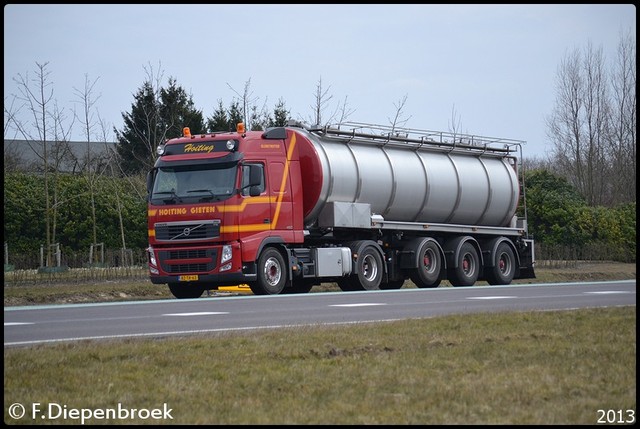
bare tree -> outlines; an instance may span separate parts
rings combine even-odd
[[[609,166],[607,156],[609,149],[610,105],[607,83],[607,79],[602,48],[594,49],[590,43],[585,54],[583,67],[586,78],[585,108],[587,132],[587,155],[586,160],[587,171],[585,184],[587,201],[594,205],[600,205],[611,202],[606,199],[611,195],[607,187],[605,180],[609,172]]]
[[[18,114],[21,106],[16,106],[17,96],[14,94],[9,97],[5,97],[4,102],[4,139],[6,140],[9,133],[12,129],[15,133],[16,123],[16,117]],[[7,106],[7,98],[10,98],[10,102]]]
[[[53,131],[52,161],[49,165],[51,169],[53,205],[51,207],[52,230],[51,237],[52,243],[56,243],[58,208],[69,200],[59,200],[59,195],[60,183],[59,178],[61,170],[61,165],[65,159],[72,157],[71,151],[68,143],[70,140],[71,131],[74,121],[71,119],[71,125],[66,125],[67,121],[67,117],[63,110],[58,107],[57,101],[54,101],[53,113],[52,117]],[[49,244],[49,253],[54,249]]]
[[[58,168],[63,159],[69,155],[68,138],[73,125],[73,120],[69,124],[63,109],[59,109],[54,99],[52,84],[49,79],[48,62],[36,64],[35,78],[30,78],[28,72],[23,75],[19,74],[14,79],[18,86],[20,94],[16,97],[23,105],[31,121],[23,121],[13,117],[12,122],[18,134],[21,135],[36,157],[42,161],[42,171],[44,187],[44,208],[46,244],[46,266],[51,266],[53,260],[52,245],[55,241],[56,215],[56,210],[61,203],[57,201],[57,178]]]
[[[147,77],[147,81],[150,85],[153,101],[152,106],[143,103],[143,108],[149,110],[145,110],[146,119],[145,124],[146,128],[141,134],[139,131],[138,135],[145,140],[147,150],[152,154],[152,160],[146,164],[152,166],[155,162],[157,157],[155,148],[161,143],[165,141],[165,134],[167,127],[163,127],[163,133],[158,135],[159,124],[162,122],[159,106],[161,104],[160,100],[160,96],[162,88],[162,80],[164,75],[164,71],[159,62],[157,71],[154,71],[153,66],[149,65],[144,67]],[[149,136],[145,139],[144,136]]]
[[[526,156],[521,159],[522,165],[526,165],[526,170],[547,170],[552,171],[554,167],[553,166],[553,160],[546,156],[540,156],[534,155],[532,156]]]
[[[309,121],[314,125],[321,126],[327,126],[334,123],[340,124],[346,122],[351,115],[356,111],[350,107],[348,101],[348,96],[344,97],[343,101],[336,104],[335,108],[328,118],[325,117],[325,111],[330,107],[330,103],[334,97],[330,92],[331,87],[324,88],[322,80],[322,77],[320,77],[316,86],[316,89],[313,95],[314,97],[314,103],[311,105],[312,113],[309,117]]]
[[[93,92],[98,78],[90,82],[88,77],[85,73],[84,89],[80,90],[74,87],[74,91],[81,104],[81,115],[78,119],[81,124],[86,143],[85,177],[86,179],[90,198],[92,222],[93,246],[97,246],[97,226],[95,197],[96,193],[96,184],[98,172],[93,170],[94,161],[91,150],[93,131],[97,124],[94,118],[94,106],[100,96],[94,97]],[[97,252],[91,254],[96,258],[98,257]],[[97,259],[89,261],[91,263],[97,262]]]
[[[330,86],[323,90],[322,78],[320,77],[316,86],[316,90],[314,94],[314,104],[310,106],[313,113],[311,117],[311,122],[315,125],[323,125],[323,113],[329,103],[333,97],[329,92]],[[333,119],[333,115],[324,123],[326,124],[330,123]]]
[[[449,131],[453,136],[454,143],[455,143],[456,137],[457,135],[461,133],[461,124],[460,115],[456,112],[455,107],[455,103],[452,107],[451,112],[451,120],[448,125],[449,129]]]
[[[395,111],[393,119],[389,118],[388,119],[391,126],[391,133],[393,134],[397,128],[401,128],[405,126],[405,125],[411,117],[403,118],[404,114],[404,109],[408,96],[406,93],[397,103],[394,103]]]
[[[558,90],[555,110],[549,121],[549,136],[554,144],[554,155],[560,170],[587,200],[590,205],[595,203],[595,172],[601,164],[600,131],[604,125],[599,110],[599,106],[601,94],[598,86],[601,82],[599,56],[589,50],[585,58],[578,49],[562,62],[558,72]]]
[[[337,108],[338,119],[338,124],[340,124],[348,120],[348,119],[355,111],[355,109],[351,109],[348,104],[348,96],[345,96],[344,101],[340,104],[339,104]]]
[[[565,170],[577,177],[581,176],[582,164],[581,112],[582,108],[580,95],[582,91],[583,82],[580,72],[580,52],[575,50],[563,59],[557,70],[556,91],[556,102],[553,113],[547,120],[548,136],[554,144],[554,158],[559,170]]]
[[[557,71],[555,109],[547,119],[549,139],[554,143],[553,164],[556,172],[567,179],[584,197],[590,205],[611,206],[619,202],[635,201],[635,45],[630,38],[622,40],[619,48],[617,67],[614,72],[608,74],[602,49],[595,49],[590,42],[583,51],[576,49],[564,58]],[[624,190],[625,186],[633,189],[633,195]]]
[[[621,36],[617,52],[617,58],[611,80],[612,86],[612,122],[611,126],[612,140],[611,151],[613,204],[632,202],[636,200],[636,81],[636,47],[632,33],[630,31]]]
[[[258,101],[259,97],[254,97],[251,88],[251,77],[244,83],[244,87],[242,95],[229,84],[227,82],[227,85],[238,97],[240,101],[242,108],[243,121],[247,127],[247,131],[253,129],[253,119],[256,118],[256,124],[254,125],[259,125],[259,116],[253,116],[257,108],[254,110],[255,103]]]
[[[132,262],[128,256],[126,245],[126,236],[124,228],[123,213],[123,209],[121,199],[120,188],[117,181],[119,177],[115,170],[118,158],[117,154],[112,147],[107,146],[105,149],[108,155],[109,161],[107,164],[111,174],[109,176],[112,182],[113,190],[116,201],[116,214],[118,217],[118,222],[122,247],[121,248],[121,260],[124,266],[131,265]],[[106,123],[100,116],[98,112],[97,123],[99,127],[99,135],[106,146],[110,138],[110,133],[106,130],[110,129],[111,125]]]

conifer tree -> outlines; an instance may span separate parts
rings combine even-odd
[[[174,78],[169,78],[167,87],[163,88],[156,84],[149,78],[143,84],[134,97],[130,112],[121,113],[125,124],[123,130],[114,129],[118,144],[117,151],[122,171],[126,174],[134,174],[146,171],[152,167],[157,157],[156,150],[157,146],[164,143],[167,139],[180,136],[184,127],[190,127],[192,134],[205,132],[205,126],[202,112],[195,108],[192,96],[187,94],[183,87],[178,85]]]
[[[207,123],[207,128],[208,132],[228,131],[229,122],[226,110],[221,99],[218,99],[218,106],[211,117],[208,118]]]

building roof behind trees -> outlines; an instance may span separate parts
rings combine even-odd
[[[116,171],[116,142],[63,141],[59,142],[53,141],[47,142],[46,147],[42,141],[5,139],[4,144],[4,172],[18,171],[29,172],[42,172],[44,168],[44,154],[46,149],[48,169],[54,171],[79,174],[86,171],[88,159],[94,172],[103,172],[111,175],[110,166]]]

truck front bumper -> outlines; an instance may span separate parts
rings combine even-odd
[[[214,289],[220,286],[227,286],[248,283],[255,281],[257,277],[255,273],[251,274],[239,273],[223,273],[219,274],[205,274],[185,276],[184,275],[176,276],[150,275],[150,279],[153,284],[185,283],[189,283],[201,285]]]

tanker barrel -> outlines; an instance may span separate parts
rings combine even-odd
[[[423,132],[418,137],[397,135],[407,129],[376,128],[378,134],[363,131],[360,124],[349,131],[332,127],[305,129],[301,132],[309,143],[301,146],[301,157],[304,161],[302,181],[305,192],[305,225],[313,225],[325,206],[332,202],[369,204],[372,214],[381,215],[388,221],[461,224],[491,226],[505,226],[511,223],[519,202],[520,189],[517,173],[517,159],[511,147],[499,148],[490,146],[491,142],[520,145],[519,141],[503,139],[475,138],[474,142],[483,142],[483,146],[435,141],[433,132]],[[453,137],[453,134],[442,133],[443,138]],[[464,139],[471,136],[456,134]]]

